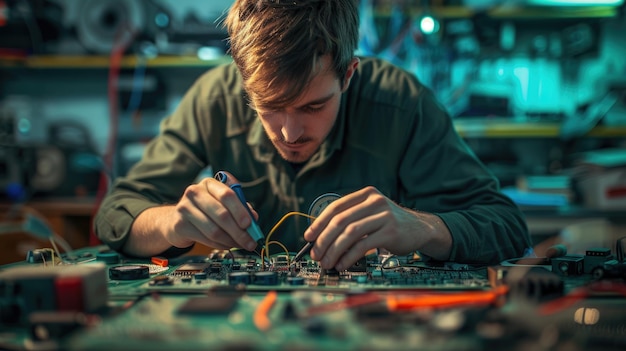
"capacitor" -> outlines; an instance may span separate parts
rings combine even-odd
[[[261,272],[258,272],[254,273],[254,284],[261,285],[277,285],[278,283],[278,276],[277,272],[269,271],[265,271]]]
[[[302,277],[297,276],[295,277],[289,277],[287,278],[287,282],[289,285],[296,286],[300,286],[305,285],[305,279]]]
[[[240,271],[238,272],[233,272],[228,275],[228,281],[229,285],[237,285],[242,284],[246,285],[250,284],[251,280],[251,276],[248,272],[244,272]]]

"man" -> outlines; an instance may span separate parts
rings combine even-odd
[[[126,177],[117,180],[96,217],[96,232],[106,244],[129,255],[181,254],[196,242],[220,249],[235,247],[254,250],[257,245],[246,230],[251,224],[250,215],[231,188],[210,177],[194,182],[199,173],[209,165],[213,171],[224,170],[240,182],[249,205],[265,235],[289,211],[305,212],[315,198],[325,193],[336,193],[342,196],[328,205],[310,226],[307,218],[289,217],[272,238],[296,252],[308,241],[315,241],[309,255],[325,268],[346,269],[372,248],[383,248],[398,255],[417,251],[433,259],[472,263],[496,263],[506,258],[521,256],[530,243],[524,219],[515,205],[499,192],[498,182],[457,135],[449,117],[430,92],[413,75],[380,60],[354,57],[358,36],[358,0],[236,0],[225,19],[230,38],[230,50],[234,63],[208,70],[187,93],[174,113],[162,122],[160,134],[147,146],[143,159],[131,169]]]

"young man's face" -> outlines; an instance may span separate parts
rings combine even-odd
[[[359,62],[355,58],[349,68],[344,82],[340,81],[330,67],[331,60],[328,55],[321,59],[321,67],[301,96],[298,97],[294,103],[281,110],[264,110],[261,106],[256,106],[257,113],[267,134],[280,155],[289,162],[296,163],[302,163],[308,160],[318,149],[329,133],[337,118],[342,93],[348,86],[350,80]]]

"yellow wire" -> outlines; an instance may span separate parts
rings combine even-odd
[[[285,252],[287,256],[287,263],[289,266],[290,260],[289,252],[285,245],[277,241],[269,241],[271,242],[267,243],[266,248],[270,245],[273,244],[280,245],[278,246],[282,247]],[[265,260],[263,259],[263,255],[265,248],[261,249],[262,267],[263,271],[265,268]],[[268,255],[268,261],[269,259],[269,254]],[[268,251],[269,252],[269,248]]]
[[[265,247],[268,248],[270,241],[270,239],[273,234],[284,221],[288,218],[295,215],[302,216],[313,220],[317,217],[311,216],[309,215],[304,213],[293,211],[294,212],[289,212],[286,214],[275,224],[266,237],[266,240]],[[266,255],[269,262],[270,257],[269,253],[269,249],[266,250]],[[287,252],[288,254],[288,251],[285,246],[276,241],[272,241],[274,242],[281,245]],[[262,262],[263,260],[263,250],[262,248],[261,254]]]
[[[285,252],[287,256],[287,262],[289,265],[289,252],[285,245],[277,241],[270,241],[268,244],[268,245],[273,244],[280,245],[278,246],[282,247]]]

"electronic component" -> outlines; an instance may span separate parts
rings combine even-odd
[[[175,270],[171,275],[180,276],[192,276],[197,273],[206,272],[210,267],[210,263],[206,262],[192,262],[183,264],[177,268]]]
[[[171,285],[175,282],[174,281],[171,277],[164,275],[160,275],[153,278],[152,279],[149,283],[152,286],[158,286]]]
[[[592,248],[587,250],[584,259],[584,273],[591,273],[595,267],[601,267],[604,263],[614,258],[609,248]]]
[[[561,257],[556,257],[552,259],[552,271],[562,276],[575,276],[583,274],[584,270],[583,266],[584,262],[584,258],[582,256],[570,255],[566,255]]]
[[[193,276],[196,281],[203,280],[208,278],[208,276],[206,272],[196,272],[198,273],[194,273]]]
[[[0,272],[0,322],[8,324],[23,324],[28,323],[27,317],[32,313],[39,311],[66,311],[95,312],[106,306],[108,297],[106,267],[100,263],[82,265],[36,266],[20,266],[12,267]]]
[[[149,278],[150,274],[150,270],[148,266],[144,265],[125,265],[121,266],[114,266],[109,268],[109,278],[113,280],[132,280],[145,279]]]
[[[246,285],[250,284],[251,280],[251,275],[247,272],[233,272],[228,275],[228,281],[229,285],[237,285],[242,284]]]
[[[169,263],[168,259],[163,257],[157,256],[151,258],[151,262],[156,265],[163,267],[167,267]]]
[[[253,276],[253,280],[256,285],[277,285],[278,283],[278,276],[277,272],[273,271],[263,271],[259,272],[255,272]]]
[[[54,251],[50,249],[37,249],[33,250],[29,250],[27,253],[26,258],[26,262],[31,263],[48,263],[46,262],[52,263],[53,261]]]

